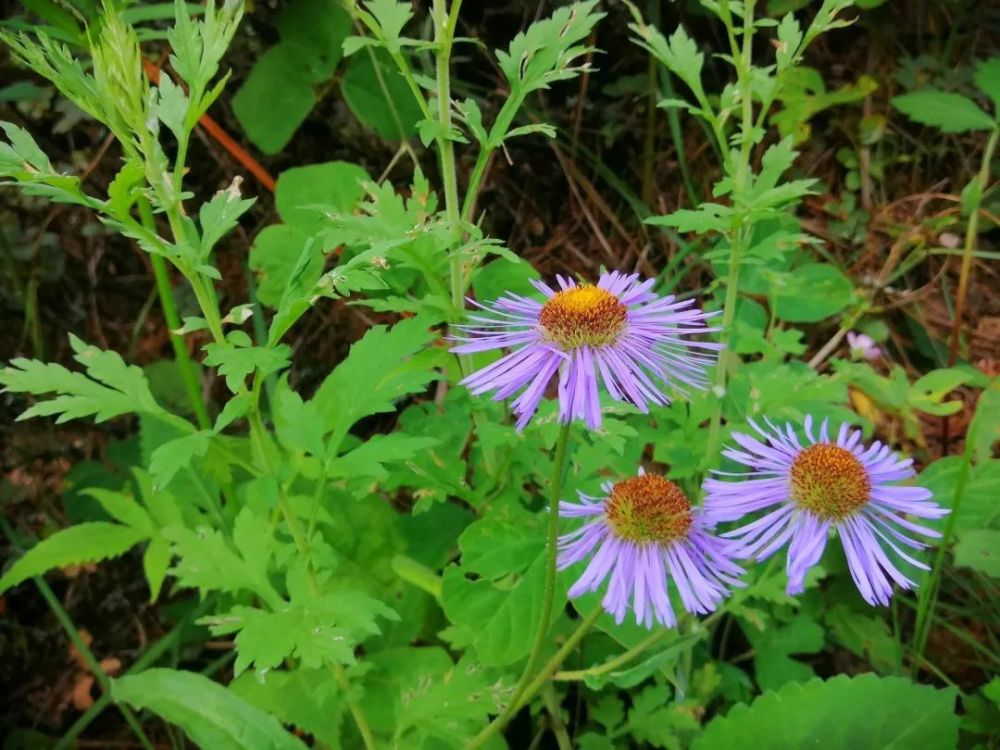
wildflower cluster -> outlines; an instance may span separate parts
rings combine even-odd
[[[716,610],[734,587],[742,586],[740,560],[764,560],[786,547],[787,593],[802,593],[808,571],[820,561],[832,530],[840,537],[852,576],[864,600],[871,604],[889,604],[893,583],[909,590],[916,583],[900,570],[900,560],[923,570],[928,567],[909,552],[928,546],[913,536],[938,537],[940,533],[906,518],[938,519],[946,514],[925,488],[897,484],[915,476],[911,459],[902,459],[880,441],[864,446],[861,432],[843,424],[833,439],[826,421],[816,429],[812,416],[805,416],[801,438],[792,424],[748,422],[757,435],[732,432],[734,446],[721,454],[747,471],[716,471],[703,482],[704,505],[695,507],[676,483],[640,468],[636,476],[604,484],[600,499],[580,493],[578,503],[559,501],[559,516],[586,520],[582,526],[558,538],[558,568],[565,569],[590,558],[568,595],[578,597],[608,582],[602,605],[620,624],[630,608],[638,625],[677,625],[671,591],[686,611],[702,615]],[[558,381],[559,419],[564,425],[581,418],[591,430],[601,428],[600,383],[614,401],[628,402],[644,412],[692,389],[704,389],[723,345],[700,337],[720,331],[692,301],[652,293],[653,282],[632,274],[603,273],[595,286],[557,276],[557,288],[533,281],[544,301],[508,294],[489,306],[473,302],[481,311],[458,329],[456,352],[466,354],[506,349],[500,358],[462,381],[476,394],[491,393],[496,401],[516,396],[511,404],[520,431],[530,422],[553,379]],[[850,347],[862,357],[879,356],[868,337],[851,335]],[[716,536],[716,524],[738,521],[737,526]]]

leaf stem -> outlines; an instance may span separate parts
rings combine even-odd
[[[555,591],[556,567],[556,558],[558,538],[559,505],[565,472],[568,440],[572,423],[568,422],[561,425],[555,448],[549,507],[549,516],[547,546],[546,573],[543,596],[542,609],[534,641],[524,669],[508,704],[501,714],[474,738],[468,746],[469,750],[480,747],[492,736],[501,730],[518,709],[522,698],[531,690],[529,697],[534,695],[538,688],[530,689],[529,682],[537,664],[543,647],[550,622]]]

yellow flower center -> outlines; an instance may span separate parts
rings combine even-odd
[[[674,483],[659,475],[647,474],[627,479],[615,484],[605,503],[605,514],[612,531],[618,538],[642,544],[654,542],[664,544],[686,536],[692,524],[691,505],[681,489]]]
[[[826,520],[842,520],[863,507],[870,499],[871,483],[866,469],[851,451],[833,444],[816,444],[802,451],[794,460],[790,471],[791,497],[801,507]]]
[[[593,285],[585,285],[564,290],[557,293],[543,305],[539,320],[543,338],[558,345],[564,350],[572,350],[582,346],[601,347],[615,343],[627,324],[628,309],[616,296],[605,290]]]

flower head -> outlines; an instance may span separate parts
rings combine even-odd
[[[545,298],[543,302],[517,295],[503,296],[481,314],[470,316],[470,324],[459,327],[457,353],[472,353],[498,349],[512,350],[497,361],[462,380],[475,394],[493,392],[496,401],[518,394],[513,403],[518,429],[522,429],[535,413],[549,383],[557,374],[561,421],[583,418],[593,430],[602,424],[598,387],[601,382],[613,399],[631,402],[645,413],[651,404],[668,404],[663,385],[683,392],[688,388],[704,388],[707,384],[707,370],[715,363],[721,344],[692,340],[691,336],[719,330],[706,325],[707,316],[690,300],[679,302],[672,296],[661,298],[649,291],[655,281],[640,282],[637,274],[603,273],[596,285],[578,285],[570,279],[558,277],[558,292],[542,282],[532,282]]]
[[[728,449],[723,454],[749,468],[738,481],[705,480],[705,511],[711,522],[732,521],[758,511],[767,511],[763,516],[722,536],[736,539],[733,555],[763,560],[787,544],[788,594],[801,593],[807,571],[820,560],[831,528],[837,531],[844,549],[852,577],[864,599],[871,604],[889,604],[893,581],[907,589],[916,585],[896,566],[899,559],[923,569],[928,568],[902,548],[921,549],[928,546],[910,535],[940,536],[939,532],[908,520],[905,514],[934,520],[949,512],[931,501],[931,491],[921,487],[895,484],[915,476],[911,459],[902,459],[877,440],[867,447],[861,443],[862,433],[842,424],[835,440],[830,439],[826,420],[814,435],[812,417],[805,418],[805,443],[801,442],[789,423],[783,429],[767,421],[767,430],[750,421],[762,440],[747,434],[732,434],[741,449]]]
[[[881,350],[872,338],[866,334],[849,331],[847,334],[847,340],[852,359],[860,359],[873,360],[878,359],[881,355]]]
[[[676,619],[668,591],[671,580],[684,607],[688,612],[705,613],[712,612],[729,593],[729,586],[742,585],[736,578],[744,571],[725,554],[726,543],[712,536],[699,509],[693,508],[681,489],[674,483],[658,475],[641,473],[637,476],[602,486],[607,496],[597,499],[580,494],[580,503],[560,502],[560,516],[588,518],[586,525],[559,538],[558,566],[561,571],[594,553],[583,573],[568,591],[571,598],[598,588],[604,579],[611,578],[601,605],[621,623],[631,602],[637,623],[651,629],[654,619],[665,626],[675,626]]]

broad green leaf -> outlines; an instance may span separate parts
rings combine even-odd
[[[752,625],[742,628],[755,649],[754,662],[756,677],[761,690],[776,689],[787,682],[807,680],[815,674],[808,664],[791,657],[798,654],[812,654],[822,650],[824,641],[823,629],[814,621],[800,614],[787,624],[768,623],[762,632]]]
[[[387,140],[398,140],[417,134],[417,122],[423,117],[420,108],[410,89],[394,65],[382,51],[368,50],[351,57],[346,69],[342,83],[342,93],[347,104],[357,119],[365,126]]]
[[[990,130],[997,126],[994,119],[969,98],[959,94],[932,89],[925,89],[891,98],[892,105],[918,123],[935,127],[946,133],[959,133],[977,130]]]
[[[471,630],[477,654],[485,665],[502,666],[515,663],[528,654],[541,612],[545,577],[545,554],[539,554],[533,560],[521,561],[519,568],[523,568],[524,562],[530,563],[524,573],[514,575],[500,587],[486,577],[470,582],[462,568],[452,565],[445,570],[443,577],[442,607],[452,623]],[[559,611],[564,600],[564,593],[557,591],[555,611]]]
[[[971,467],[964,489],[963,498],[955,520],[956,528],[959,532],[995,528],[1000,528],[1000,503],[996,500],[1000,495],[1000,460],[991,458]],[[931,490],[935,501],[945,507],[952,507],[962,464],[962,456],[951,456],[936,460],[922,471],[916,483]]]
[[[483,725],[490,713],[496,714],[509,697],[510,685],[466,656],[456,665],[446,651],[438,647],[406,647],[389,649],[370,655],[365,662],[372,669],[365,681],[365,692],[362,705],[375,730],[394,734],[396,747],[426,747],[418,741],[421,736],[438,737],[449,747],[462,747]]]
[[[973,78],[976,86],[989,96],[993,101],[995,117],[1000,117],[1000,56],[995,56],[977,65]]]
[[[435,336],[420,317],[400,321],[390,329],[378,325],[368,331],[363,338],[352,346],[349,355],[322,383],[313,399],[323,417],[326,429],[331,430],[338,426],[345,431],[359,419],[370,414],[392,411],[394,400],[406,394],[424,390],[428,382],[436,378],[436,373],[421,365],[420,357],[416,356]]]
[[[150,601],[155,602],[158,598],[162,585],[168,571],[172,556],[170,544],[158,535],[150,540],[143,557],[143,568],[150,590]]]
[[[112,681],[112,696],[115,701],[127,703],[136,710],[147,709],[183,729],[197,747],[219,750],[243,750],[250,748],[265,750],[305,750],[305,744],[284,730],[276,718],[249,704],[221,685],[196,672],[155,668],[133,675],[129,675]]]
[[[86,367],[86,373],[73,372],[60,365],[19,358],[12,360],[9,366],[0,371],[0,383],[6,391],[39,395],[55,393],[55,397],[36,403],[20,415],[18,419],[40,416],[58,415],[57,423],[93,415],[98,422],[129,413],[163,414],[163,410],[156,402],[150,392],[144,373],[139,367],[126,365],[116,352],[100,350],[86,344],[71,334],[70,340],[77,362]]]
[[[959,386],[969,382],[976,377],[976,373],[970,368],[960,368],[956,367],[930,371],[913,383],[908,392],[907,401],[910,406],[921,411],[938,416],[955,413],[963,407],[960,401],[943,402],[944,398],[953,390]]]
[[[277,19],[277,25],[281,40],[281,44],[303,72],[315,83],[323,83],[332,76],[343,54],[343,42],[351,31],[351,19],[341,3],[336,0],[292,0]]]
[[[777,316],[783,320],[791,322],[815,322],[838,313],[850,304],[853,294],[853,284],[839,269],[829,264],[811,263],[800,266],[793,271],[780,277],[780,283],[775,283],[775,303]]]
[[[310,251],[303,272],[311,287],[322,275],[325,260],[322,249],[318,244],[311,242],[304,232],[286,224],[275,224],[266,227],[255,237],[250,250],[248,265],[257,275],[257,297],[262,304],[273,309],[279,305],[290,278],[308,243]]]
[[[881,673],[897,673],[902,666],[903,653],[901,644],[893,635],[884,617],[880,614],[862,613],[842,604],[833,606],[825,614],[824,621],[834,639],[857,656],[865,659]]]
[[[973,439],[973,459],[977,462],[982,462],[993,455],[993,448],[1000,439],[1000,381],[994,379],[982,392],[977,403],[975,414],[967,432],[969,439]]]
[[[275,196],[276,207],[284,223],[310,236],[329,226],[329,219],[324,216],[324,210],[350,214],[365,195],[363,184],[371,179],[362,167],[348,162],[334,161],[291,168],[282,172],[277,181]],[[297,255],[289,261],[294,266]]]
[[[120,555],[148,537],[147,533],[133,527],[104,522],[90,522],[76,525],[59,531],[39,542],[14,562],[0,579],[0,594],[28,579],[56,568],[99,561]]]
[[[293,672],[271,670],[263,675],[244,673],[235,678],[227,688],[244,700],[280,720],[285,724],[294,726],[312,735],[317,740],[330,747],[340,747],[340,733],[346,707],[343,702],[339,687],[332,678],[328,669],[312,670],[298,666]]]
[[[967,567],[995,578],[1000,578],[1000,530],[994,529],[973,529],[960,532],[954,548],[954,564],[961,567]]]
[[[460,537],[460,545],[463,551],[462,566],[464,570],[492,579],[524,569],[525,561],[531,561],[544,551],[545,539],[542,527],[537,517],[518,505],[504,504],[467,527]]]
[[[303,401],[300,395],[288,386],[287,381],[283,380],[275,397],[275,429],[279,440],[287,449],[300,450],[318,457],[325,457],[325,451],[323,423],[320,413],[312,401]]]
[[[803,684],[789,683],[776,692],[767,692],[749,705],[742,704],[708,723],[703,734],[693,742],[692,750],[729,750],[735,747],[766,747],[770,750],[792,750],[819,744],[825,750],[876,748],[883,750],[935,750],[957,747],[959,719],[954,713],[956,692],[953,688],[940,690],[901,678],[865,674],[855,677],[839,676],[825,681],[816,679]]]
[[[134,528],[147,535],[152,535],[155,530],[154,524],[146,510],[129,495],[122,492],[116,492],[100,488],[87,488],[80,493],[95,499],[109,515],[120,523]]]
[[[219,191],[207,202],[202,204],[199,213],[199,219],[202,231],[202,240],[200,252],[202,262],[207,262],[210,254],[216,243],[231,230],[237,226],[239,218],[244,213],[253,205],[255,199],[243,199],[239,197],[238,189],[230,188]]]
[[[280,152],[288,143],[295,132],[312,110],[316,100],[308,70],[304,69],[293,45],[280,44],[268,50],[259,58],[241,87],[236,92],[232,100],[233,111],[247,136],[263,153],[272,154]]]

